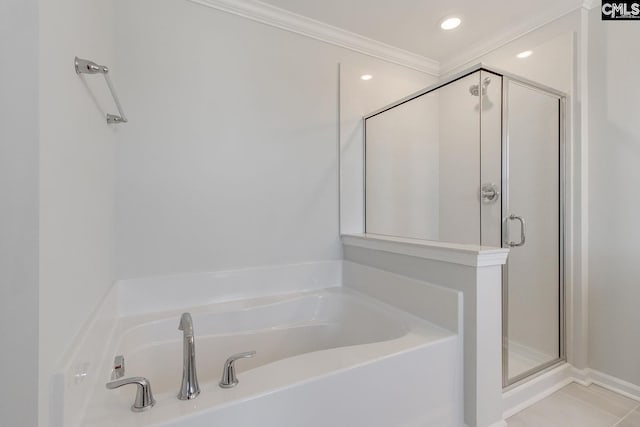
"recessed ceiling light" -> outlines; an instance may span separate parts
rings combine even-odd
[[[533,52],[530,50],[526,50],[528,51],[524,51],[517,54],[516,56],[521,59],[526,58],[532,55]]]
[[[363,80],[367,81],[372,79],[373,77],[373,76],[369,74],[365,74],[360,77]]]
[[[458,27],[461,23],[461,19],[456,17],[452,17],[443,20],[440,25],[443,30],[452,30]]]

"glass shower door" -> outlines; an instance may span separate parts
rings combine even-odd
[[[562,99],[557,95],[505,78],[503,97],[504,101],[503,180],[502,215],[503,246],[511,248],[508,262],[503,271],[503,285],[504,385],[508,386],[563,359],[562,266],[562,172]]]

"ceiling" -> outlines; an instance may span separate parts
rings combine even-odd
[[[399,48],[445,63],[507,40],[560,16],[580,6],[583,1],[573,0],[539,0],[533,1],[513,0],[330,0],[261,0],[266,3]],[[452,15],[460,17],[463,23],[457,29],[450,31],[441,30],[439,24],[442,19]]]

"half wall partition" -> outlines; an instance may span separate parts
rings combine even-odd
[[[507,264],[503,269],[503,386],[508,387],[565,360],[564,335],[564,219],[564,128],[565,94],[521,78],[481,66],[477,66],[446,81],[400,100],[365,117],[365,229],[366,233],[457,243],[511,248]]]

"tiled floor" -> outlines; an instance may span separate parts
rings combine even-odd
[[[507,420],[508,427],[640,427],[640,402],[628,398],[595,385],[586,387],[573,383],[517,414]]]

